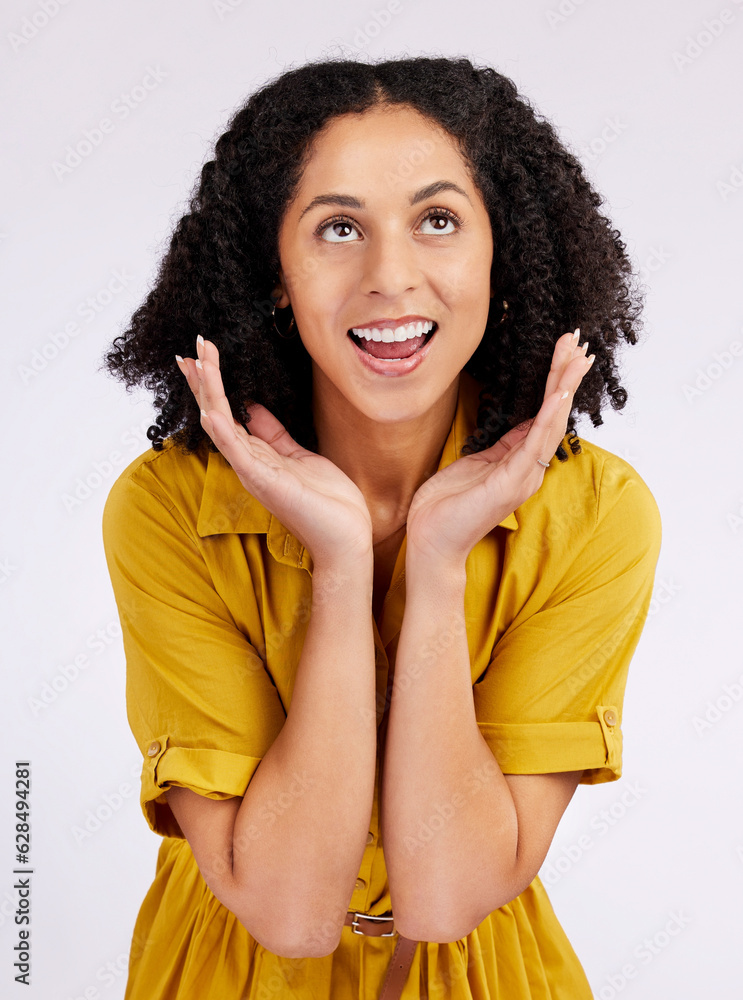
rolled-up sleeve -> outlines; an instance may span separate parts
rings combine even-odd
[[[660,512],[650,491],[639,475],[603,475],[598,495],[595,522],[585,531],[563,567],[551,571],[556,583],[550,595],[530,614],[515,621],[495,645],[488,668],[473,688],[478,726],[504,773],[529,774],[583,770],[582,783],[591,784],[615,780],[622,775],[622,710],[629,665],[640,638],[648,612],[661,540]]]
[[[170,786],[185,787],[214,800],[243,795],[260,762],[285,722],[285,713],[275,687],[255,646],[237,626],[213,582],[203,552],[203,542],[166,495],[161,495],[136,480],[137,472],[117,479],[108,496],[103,515],[104,550],[121,623],[126,664],[127,717],[143,758],[140,804],[150,829],[163,836],[183,837],[163,793]],[[252,586],[246,570],[245,588]]]

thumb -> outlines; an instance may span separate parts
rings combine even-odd
[[[244,412],[249,418],[244,427],[251,436],[256,436],[268,444],[279,454],[283,456],[290,456],[298,452],[305,452],[291,436],[278,418],[260,403],[254,403],[244,407]]]
[[[500,462],[518,445],[525,439],[533,421],[533,417],[512,428],[497,441],[494,444],[473,456],[489,462]]]
[[[512,428],[501,437],[497,443],[506,452],[512,449],[516,444],[527,436],[533,422],[533,417]]]

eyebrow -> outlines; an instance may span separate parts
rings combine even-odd
[[[366,207],[363,201],[351,195],[336,193],[329,193],[316,196],[305,208],[301,214],[300,219],[313,208],[320,205],[339,205],[349,208],[362,210]],[[414,205],[443,191],[451,191],[461,194],[471,203],[467,193],[455,183],[444,180],[439,180],[423,187],[413,194],[410,201],[410,206]]]

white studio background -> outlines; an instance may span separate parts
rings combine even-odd
[[[642,343],[623,354],[628,406],[595,430],[587,420],[578,432],[630,461],[648,483],[662,512],[664,532],[654,600],[630,673],[624,712],[624,775],[619,783],[579,788],[559,828],[541,875],[599,1000],[739,996],[740,899],[743,892],[741,581],[743,509],[739,402],[743,393],[743,310],[740,299],[743,146],[740,113],[743,0],[507,0],[359,0],[259,4],[250,0],[172,0],[95,3],[91,0],[13,0],[2,12],[3,158],[0,257],[2,262],[4,447],[9,456],[0,542],[4,670],[0,895],[0,993],[50,1000],[122,1000],[133,922],[154,873],[159,838],[148,830],[138,804],[139,755],[125,716],[125,669],[118,619],[101,543],[100,517],[108,489],[124,466],[150,447],[145,432],[154,414],[146,394],[131,395],[98,370],[103,352],[143,299],[192,184],[236,105],[283,69],[323,56],[465,55],[508,74],[579,155],[649,285]],[[15,983],[14,763],[32,761],[32,982],[29,990]]]

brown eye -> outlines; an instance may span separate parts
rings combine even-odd
[[[326,238],[326,233],[331,233],[337,237],[347,236],[350,231],[356,230],[355,224],[349,219],[345,217],[339,216],[332,218],[321,224],[316,231],[316,235],[320,238],[329,243],[354,242],[354,240],[341,238],[336,239]],[[345,230],[345,232],[339,232],[339,230]]]
[[[427,222],[431,222],[434,232],[445,235],[450,235],[461,227],[461,221],[451,211],[439,209],[434,209],[427,214],[422,221],[421,225]],[[446,226],[451,224],[453,228],[446,231]]]

